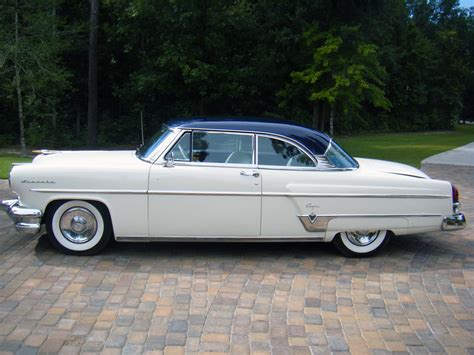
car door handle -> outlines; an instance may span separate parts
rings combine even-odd
[[[260,175],[260,173],[256,171],[245,171],[245,170],[240,172],[240,175],[245,176],[252,176],[256,178],[258,178]]]

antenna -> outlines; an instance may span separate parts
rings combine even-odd
[[[144,133],[143,116],[143,111],[141,111],[140,114],[140,119],[141,131],[141,135],[142,145],[144,145]]]

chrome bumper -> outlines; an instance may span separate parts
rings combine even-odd
[[[463,213],[456,213],[451,216],[447,216],[443,218],[442,227],[443,230],[447,231],[460,230],[465,228],[466,224],[466,219]]]
[[[41,210],[25,207],[20,204],[18,199],[13,199],[11,200],[6,200],[0,201],[0,210],[5,211],[13,222],[17,231],[24,235],[35,235],[39,233],[41,228],[41,221],[43,214]]]

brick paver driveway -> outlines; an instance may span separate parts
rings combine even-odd
[[[474,235],[472,226],[461,232],[396,237],[380,256],[362,260],[341,258],[328,244],[222,244],[192,243],[114,244],[97,257],[77,257],[61,255],[52,249],[45,237],[31,239],[18,236],[11,228],[5,214],[0,214],[0,350],[8,352],[90,352],[131,353],[150,351],[171,353],[196,351],[299,353],[341,351],[360,353],[389,351],[421,353],[432,352],[472,353],[474,348]],[[427,170],[434,177],[449,179],[460,185],[466,216],[474,221],[474,169],[433,166]],[[4,183],[0,197],[8,194]]]

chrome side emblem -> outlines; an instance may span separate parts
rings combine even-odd
[[[319,217],[314,213],[313,212],[309,214],[308,217],[312,225],[313,224],[314,224],[316,220]]]
[[[27,179],[23,180],[22,179],[21,183],[26,184],[53,184],[57,183],[55,181],[45,180],[25,180]]]
[[[335,217],[331,216],[319,216],[312,212],[310,214],[306,215],[297,215],[304,227],[306,231],[311,232],[325,232],[329,221]]]
[[[314,210],[315,208],[319,208],[321,206],[310,203],[308,203],[306,206],[306,208],[311,208],[309,209]]]

